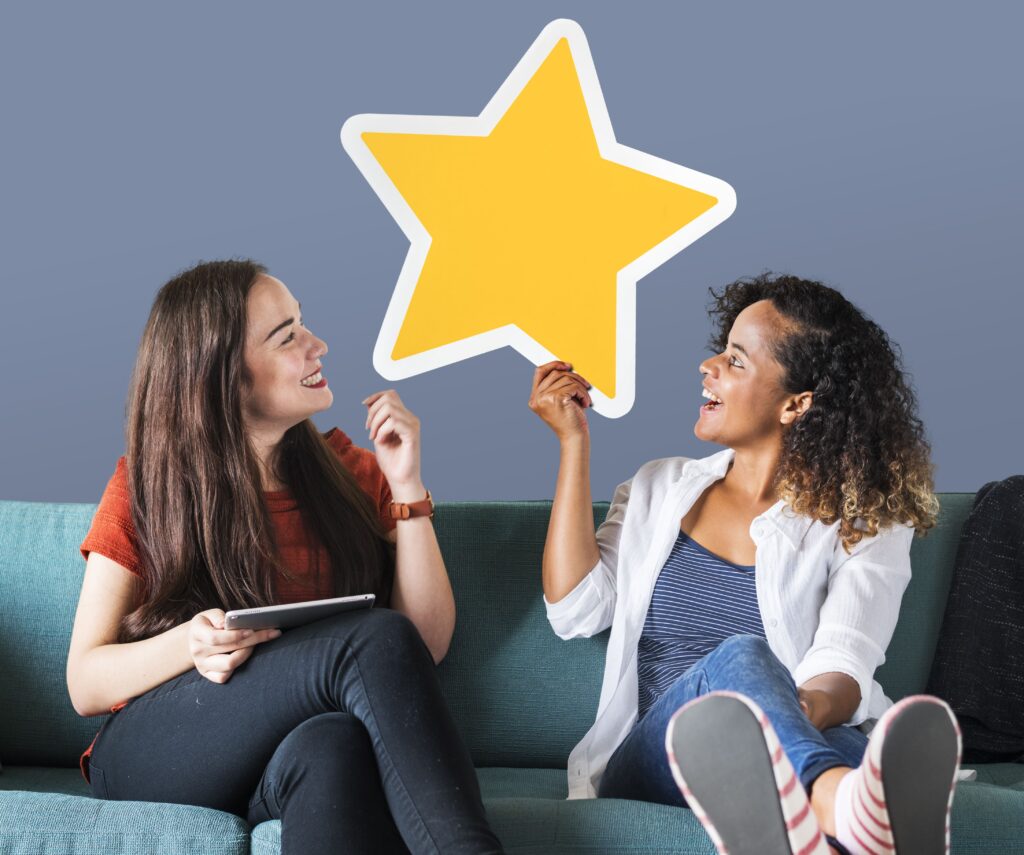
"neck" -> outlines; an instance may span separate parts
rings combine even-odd
[[[763,447],[736,449],[731,466],[725,477],[726,485],[754,505],[768,505],[776,503],[775,478],[781,456],[781,447],[777,442]]]
[[[250,437],[257,459],[260,471],[263,491],[274,491],[283,489],[284,485],[278,480],[275,474],[279,447],[284,431],[250,431]]]

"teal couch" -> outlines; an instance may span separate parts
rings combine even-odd
[[[570,749],[588,728],[596,711],[606,637],[560,642],[547,625],[540,590],[540,561],[550,504],[541,502],[441,504],[435,520],[458,604],[458,624],[452,648],[439,670],[449,703],[473,754],[491,822],[511,854],[542,855],[597,853],[715,853],[712,845],[689,810],[620,800],[566,801],[565,763]],[[280,823],[266,822],[253,829],[237,817],[209,809],[139,802],[106,802],[90,798],[76,762],[101,722],[76,716],[65,690],[65,662],[83,565],[77,550],[94,513],[95,505],[0,501],[0,762],[0,853],[7,855],[136,854],[278,855]],[[959,532],[972,500],[971,494],[944,494],[941,525],[913,547],[914,574],[880,680],[893,699],[922,690],[925,685],[946,599]],[[962,855],[1024,854],[1024,765],[998,764],[978,767],[978,780],[959,785],[953,811],[953,852]],[[595,520],[601,520],[608,507],[595,505]]]

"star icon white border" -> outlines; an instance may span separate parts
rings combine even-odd
[[[725,181],[617,143],[615,138],[586,37],[580,25],[566,18],[549,22],[477,117],[376,114],[361,114],[350,117],[341,128],[341,144],[411,242],[374,348],[373,366],[380,375],[390,380],[404,379],[507,346],[513,348],[536,366],[559,358],[513,323],[397,360],[390,358],[431,245],[431,237],[361,137],[366,132],[439,135],[488,136],[560,40],[567,39],[600,153],[602,158],[715,197],[718,203],[617,272],[616,361],[616,396],[610,397],[593,388],[591,394],[594,411],[613,419],[629,413],[635,398],[636,282],[728,218],[736,208],[735,190]]]

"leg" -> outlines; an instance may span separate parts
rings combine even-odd
[[[771,651],[766,641],[755,636],[739,635],[728,639],[679,678],[652,707],[614,753],[600,783],[600,795],[681,805],[685,803],[671,773],[664,748],[665,733],[672,715],[687,702],[713,691],[729,691],[742,694],[755,702],[766,713],[805,790],[826,769],[844,765],[844,758],[811,723],[800,707],[796,687],[788,671]]]
[[[226,684],[213,684],[193,670],[136,699],[108,720],[97,741],[92,762],[101,770],[109,798],[173,802],[213,807],[245,815],[250,798],[278,746],[300,723],[324,713],[347,712],[359,720],[369,735],[391,813],[407,847],[416,852],[499,852],[500,845],[488,826],[472,762],[443,700],[432,661],[414,626],[403,616],[385,608],[339,615],[292,630],[260,646]]]
[[[688,703],[671,718],[666,739],[669,763],[682,793],[720,851],[733,855],[828,855],[828,846],[794,770],[764,712],[750,699],[732,692],[713,692]]]
[[[292,731],[277,748],[249,805],[247,818],[252,826],[269,819],[280,819],[282,823],[281,855],[326,855],[337,851],[338,840],[346,840],[346,851],[356,855],[399,855],[408,852],[390,814],[368,733],[359,721],[347,713],[326,713],[307,720]],[[321,822],[303,821],[308,816],[321,817]]]
[[[922,695],[904,698],[882,716],[871,734],[863,762],[839,781],[834,793],[834,819],[837,839],[854,855],[889,852],[940,855],[949,851],[949,818],[960,754],[960,737],[955,717],[947,705],[937,698]],[[826,782],[823,774],[815,788]]]

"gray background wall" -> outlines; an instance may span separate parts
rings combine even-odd
[[[841,288],[902,344],[934,450],[941,490],[973,490],[985,481],[1024,471],[1020,340],[1024,122],[1020,36],[1024,15],[1007,4],[621,3],[379,2],[352,4],[211,3],[138,4],[3,4],[0,27],[0,499],[97,501],[123,447],[124,401],[138,340],[156,290],[170,275],[200,259],[248,254],[265,262],[302,301],[309,325],[331,344],[325,362],[335,394],[334,408],[314,419],[323,430],[336,424],[365,444],[361,397],[387,385],[371,368],[372,347],[408,243],[340,147],[337,133],[346,117],[361,112],[477,115],[549,19],[574,17],[587,33],[617,138],[625,144],[725,179],[737,189],[738,209],[731,219],[638,284],[637,404],[627,417],[612,421],[593,416],[595,497],[606,497],[647,458],[712,453],[691,435],[701,391],[697,369],[707,337],[706,287],[769,268],[827,280]],[[424,425],[425,480],[439,499],[551,497],[557,458],[556,440],[526,407],[532,366],[508,349],[396,385]]]

